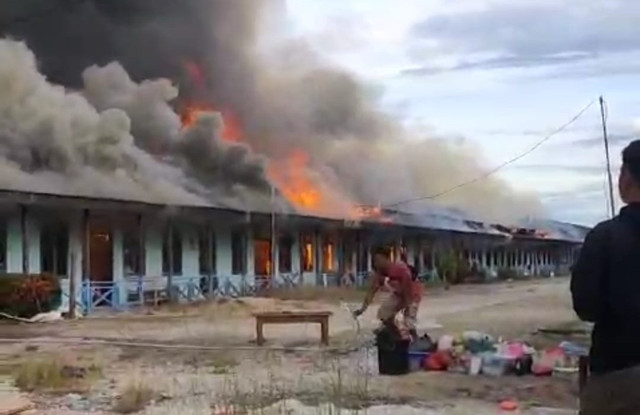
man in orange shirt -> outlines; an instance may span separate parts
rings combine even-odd
[[[384,286],[388,287],[391,293],[379,307],[377,315],[384,325],[390,327],[395,325],[395,315],[402,310],[405,323],[413,340],[417,339],[416,323],[419,304],[422,296],[421,285],[413,276],[409,267],[403,262],[393,263],[390,259],[389,249],[385,248],[377,248],[374,253],[374,273],[370,287],[364,299],[362,307],[354,312],[354,316],[358,317],[365,312],[375,297],[376,293]]]

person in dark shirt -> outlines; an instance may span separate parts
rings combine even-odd
[[[640,140],[631,143],[623,150],[622,157],[623,161],[618,184],[621,199],[626,205],[615,218],[601,223],[591,230],[585,239],[578,259],[572,268],[571,291],[574,309],[581,320],[594,323],[590,356],[590,378],[582,394],[580,403],[582,415],[633,415],[640,414],[640,395],[636,389],[640,383]]]

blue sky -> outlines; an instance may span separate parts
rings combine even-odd
[[[640,2],[628,0],[395,0],[286,0],[289,21],[296,33],[305,37],[315,50],[338,65],[358,74],[363,80],[383,89],[381,105],[410,127],[453,139],[463,138],[479,144],[488,167],[497,165],[522,153],[546,135],[569,120],[585,106],[602,94],[608,103],[608,125],[612,140],[612,157],[616,176],[620,151],[629,141],[640,136],[640,16]],[[599,107],[595,103],[576,123],[528,156],[498,173],[516,188],[536,192],[554,218],[591,225],[607,216],[606,185]]]

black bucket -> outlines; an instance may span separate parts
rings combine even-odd
[[[380,375],[404,375],[409,373],[409,349],[410,341],[402,338],[398,333],[388,329],[382,329],[376,335],[376,340],[378,355],[378,367]]]

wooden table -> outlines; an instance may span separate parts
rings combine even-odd
[[[256,319],[256,324],[257,344],[261,346],[265,343],[263,328],[264,324],[284,324],[307,323],[316,323],[321,325],[321,343],[328,346],[329,340],[329,318],[333,313],[329,311],[282,311],[280,312],[262,312],[253,314]]]

